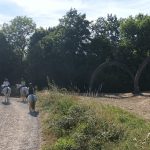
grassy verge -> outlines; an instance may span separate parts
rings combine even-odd
[[[105,106],[95,101],[80,101],[77,97],[65,94],[62,94],[56,91],[50,91],[48,92],[39,93],[39,97],[38,106],[40,110],[41,118],[43,142],[42,150],[99,150],[103,149],[108,150],[139,150],[143,149],[145,150],[149,150],[150,144],[150,126],[149,122],[147,122],[133,115],[118,108],[110,106]]]

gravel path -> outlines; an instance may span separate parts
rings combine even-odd
[[[2,97],[0,97],[0,150],[39,150],[40,144],[39,146],[40,140],[39,123],[38,118],[38,114],[37,112],[34,116],[29,114],[28,111],[28,107],[27,103],[23,103],[19,101],[21,100],[16,98],[11,98],[10,100],[10,104],[6,105],[2,103]]]

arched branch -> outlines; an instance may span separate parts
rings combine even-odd
[[[134,93],[138,94],[139,92],[140,94],[139,81],[140,77],[142,73],[142,72],[146,66],[150,61],[150,56],[146,58],[145,58],[141,65],[139,67],[136,73],[134,80]]]
[[[134,76],[128,67],[124,64],[116,61],[111,61],[113,62],[105,62],[101,64],[96,68],[91,77],[89,87],[90,92],[92,89],[93,84],[97,74],[103,70],[105,68],[109,66],[115,66],[121,69],[122,70],[126,71],[130,76],[134,82]]]

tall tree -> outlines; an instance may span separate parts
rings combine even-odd
[[[2,31],[4,34],[7,40],[14,49],[14,50],[20,59],[22,61],[27,52],[27,49],[29,44],[30,36],[34,33],[36,26],[32,19],[25,16],[18,16],[16,17],[8,23],[4,23],[2,27]]]
[[[2,83],[2,79],[3,81],[6,76],[7,78],[8,76],[9,80],[14,80],[15,82],[18,76],[17,71],[16,67],[17,69],[18,60],[15,54],[12,50],[11,46],[9,44],[6,40],[4,35],[1,31],[0,33],[0,80]]]
[[[28,78],[33,82],[40,86],[44,84],[45,84],[45,68],[44,64],[45,60],[45,56],[47,55],[44,51],[44,47],[45,47],[42,41],[45,36],[48,35],[48,31],[42,28],[38,29],[36,29],[34,33],[31,37],[28,51],[27,56],[27,62],[28,66],[27,70],[28,74]],[[39,70],[40,67],[40,72]]]
[[[143,70],[150,61],[150,45],[148,41],[150,40],[150,16],[140,14],[134,17],[131,16],[123,21],[121,25],[121,42],[122,42],[124,46],[128,46],[131,52],[129,56],[128,54],[128,59],[130,55],[130,61],[132,64],[135,76],[134,81],[134,91],[135,93],[139,93],[140,92],[139,81],[140,78],[143,71]]]
[[[86,15],[84,14],[78,13],[76,9],[72,9],[68,12],[67,12],[65,16],[60,19],[60,21],[59,26],[62,32],[62,41],[60,41],[61,43],[61,53],[63,57],[62,59],[64,60],[67,72],[68,72],[68,75],[67,75],[70,81],[75,87],[75,85],[79,86],[79,84],[84,84],[86,71],[86,59],[88,51],[87,46],[90,40],[90,22],[86,19]],[[83,73],[81,76],[81,72]],[[80,82],[79,80],[80,78]]]
[[[60,20],[59,26],[63,29],[63,44],[64,52],[67,54],[71,54],[76,55],[81,54],[85,54],[85,49],[84,45],[89,41],[90,33],[89,29],[90,29],[89,23],[90,25],[90,23],[87,19],[86,21],[86,16],[87,15],[78,13],[76,9],[72,9],[68,12],[67,12],[65,16],[61,19]]]
[[[85,61],[87,53],[87,50],[86,45],[89,41],[90,36],[89,25],[90,23],[86,18],[85,14],[81,14],[76,11],[78,10],[72,9],[70,11],[66,13],[66,15],[61,18],[60,21],[59,25],[54,28],[51,28],[47,30],[45,35],[43,34],[44,32],[40,30],[41,31],[36,31],[34,35],[32,36],[30,46],[28,58],[32,63],[30,63],[31,69],[29,69],[36,72],[39,70],[34,68],[39,68],[39,65],[42,71],[39,73],[44,79],[48,75],[50,79],[56,80],[55,81],[55,82],[62,86],[69,86],[69,84],[77,85],[82,85],[82,83],[80,83],[85,81],[85,77],[83,74],[88,71],[85,67]],[[38,81],[40,81],[39,80],[38,76],[36,76]]]
[[[108,13],[107,18],[100,17],[95,21],[97,22],[93,24],[94,37],[100,37],[109,39],[110,42],[112,42],[112,44],[116,45],[118,43],[120,34],[119,27],[120,29],[120,19],[119,21],[116,15],[109,14]]]

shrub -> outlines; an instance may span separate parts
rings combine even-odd
[[[58,108],[56,108],[59,112],[60,113],[63,115],[66,115],[67,114],[69,109],[74,103],[72,100],[70,100],[63,98],[65,99],[62,99],[57,102],[57,106],[56,107]]]
[[[78,150],[78,148],[74,140],[68,137],[66,138],[62,138],[58,139],[58,140],[52,148],[52,150]]]
[[[80,106],[76,104],[74,105],[72,105],[69,109],[67,115],[71,117],[72,119],[73,117],[73,119],[76,124],[80,121],[85,117],[86,107]]]

